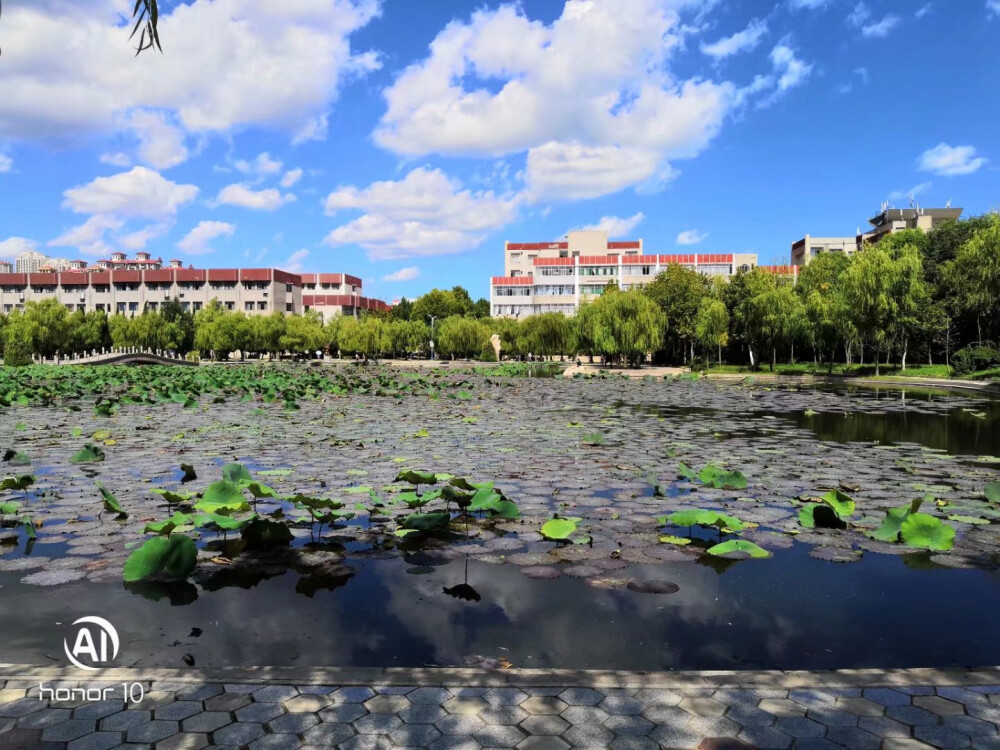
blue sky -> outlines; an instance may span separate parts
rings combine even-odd
[[[132,56],[124,26],[131,0],[5,0],[0,43],[0,258],[31,248],[56,256],[97,260],[116,250],[148,252],[199,266],[274,266],[290,270],[345,272],[363,277],[366,294],[390,300],[460,283],[476,297],[488,295],[488,276],[501,274],[503,241],[549,241],[574,228],[603,225],[616,237],[644,239],[649,252],[757,252],[762,262],[787,262],[790,244],[804,235],[851,235],[886,200],[903,207],[913,192],[922,206],[952,204],[977,214],[1000,206],[1000,97],[1000,0],[524,0],[516,4],[451,0],[161,0],[163,55]]]

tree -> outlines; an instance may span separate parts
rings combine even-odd
[[[390,309],[389,316],[392,320],[410,320],[412,316],[413,306],[413,302],[404,297]]]
[[[175,297],[163,303],[160,308],[160,315],[167,324],[176,324],[171,337],[174,345],[168,347],[184,353],[191,351],[194,346],[194,338],[195,332],[194,317],[191,312],[185,309],[179,299]]]
[[[284,331],[279,338],[279,344],[281,348],[291,352],[299,353],[316,351],[324,348],[327,340],[320,318],[315,311],[310,311],[303,315],[286,316]]]
[[[525,354],[528,350],[525,346],[522,333],[523,323],[514,318],[490,318],[483,321],[489,328],[489,335],[497,334],[500,338],[501,346],[501,360],[504,356],[517,357]]]
[[[472,313],[473,317],[480,319],[490,318],[491,312],[489,300],[484,298],[480,298],[474,302]]]
[[[30,336],[33,352],[45,357],[50,357],[66,348],[69,343],[70,315],[67,308],[54,297],[38,301],[30,301],[26,303],[23,318],[20,324],[26,326]]]
[[[895,332],[901,347],[901,369],[905,371],[908,351],[912,340],[921,336],[928,321],[925,313],[931,306],[931,298],[924,279],[924,273],[922,261],[923,253],[916,244],[907,244],[896,248],[894,252],[891,294],[895,308]]]
[[[740,271],[732,277],[723,292],[723,299],[730,317],[730,343],[738,342],[746,346],[751,366],[757,366],[753,348],[754,343],[750,327],[750,303],[753,298],[776,287],[774,277],[757,266],[747,271]]]
[[[693,346],[696,335],[696,321],[701,303],[709,291],[710,283],[706,277],[694,270],[678,264],[670,264],[648,285],[643,289],[644,293],[656,302],[664,313],[668,335],[680,340],[683,360],[687,362],[689,349],[693,358]]]
[[[652,299],[638,290],[623,291],[607,291],[593,304],[595,348],[613,362],[625,361],[632,366],[638,366],[649,352],[654,351],[662,344],[666,322],[662,310]]]
[[[23,366],[31,364],[34,351],[33,338],[30,325],[26,322],[22,313],[16,312],[8,317],[4,332],[4,366]]]
[[[597,351],[596,336],[596,311],[593,303],[582,303],[579,307],[577,314],[571,319],[571,334],[573,338],[573,349],[576,354],[586,354],[592,364],[594,355]]]
[[[770,349],[771,354],[770,369],[773,373],[776,363],[778,346],[791,342],[797,326],[796,319],[801,316],[802,302],[792,287],[785,285],[774,285],[773,287],[751,298],[746,306],[747,328],[749,337],[761,351]]]
[[[728,338],[729,315],[725,305],[720,299],[705,298],[700,305],[695,324],[695,335],[697,339],[706,350],[716,348],[718,357],[718,363],[722,365],[722,347],[726,345]]]
[[[429,317],[434,316],[436,320],[441,320],[452,315],[459,315],[465,313],[460,311],[453,292],[439,289],[433,289],[414,301],[411,319],[429,322]]]
[[[569,319],[561,313],[544,313],[528,317],[523,323],[521,333],[523,338],[522,344],[529,352],[543,356],[563,355],[571,349],[571,330]]]
[[[474,310],[474,304],[467,290],[459,285],[455,285],[451,291],[453,308],[451,314],[456,315],[471,315]]]
[[[982,320],[1000,307],[1000,217],[993,216],[987,226],[974,232],[968,241],[959,248],[954,260],[947,263],[944,274],[953,292],[954,305],[958,310],[973,314],[976,320],[977,340],[982,345]]]
[[[250,349],[259,352],[265,352],[273,355],[283,348],[282,340],[286,333],[288,319],[283,313],[276,311],[266,316],[257,316],[250,319]],[[325,335],[321,343],[317,348],[321,348],[326,344]]]
[[[481,322],[473,319],[457,316],[450,316],[436,326],[436,343],[442,354],[468,358],[480,354],[484,345],[488,344],[489,335]]]

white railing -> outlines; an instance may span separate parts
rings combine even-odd
[[[33,362],[40,364],[62,365],[67,364],[93,364],[113,360],[132,355],[150,357],[166,362],[187,361],[183,355],[173,351],[136,347],[112,347],[110,348],[103,348],[99,351],[95,349],[89,352],[60,355],[50,358],[33,356]]]

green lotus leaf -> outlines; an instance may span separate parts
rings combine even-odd
[[[664,525],[669,524],[679,526],[713,526],[724,530],[739,531],[744,528],[744,523],[735,517],[708,510],[690,510],[688,511],[680,511],[657,519]]]
[[[505,499],[500,501],[492,510],[491,512],[496,515],[507,520],[517,520],[520,516],[519,509],[514,502]]]
[[[259,476],[288,476],[292,473],[290,469],[271,469],[269,470],[263,470],[256,472]]]
[[[241,535],[248,549],[264,549],[279,546],[288,546],[294,538],[286,524],[258,517],[251,520],[243,527]]]
[[[239,486],[227,480],[221,480],[211,484],[205,491],[201,501],[196,504],[195,508],[201,512],[226,514],[248,510],[249,506]]]
[[[3,458],[3,462],[10,464],[12,466],[26,466],[31,464],[31,458],[25,453],[16,451],[12,449],[8,449],[4,454]]]
[[[462,477],[456,477],[449,480],[449,484],[460,489],[470,492],[474,492],[480,489],[487,488],[492,489],[494,485],[493,481],[473,483]]]
[[[109,439],[111,436],[111,432],[105,429],[101,429],[93,433],[92,439],[98,441],[103,441]]]
[[[577,523],[569,519],[557,518],[553,518],[545,523],[541,528],[540,532],[544,538],[550,541],[562,541],[567,539],[577,528]]]
[[[671,544],[679,546],[685,546],[691,544],[691,540],[687,538],[670,535],[664,535],[659,537],[659,541],[662,543]]]
[[[193,539],[184,535],[178,534],[167,537],[156,537],[148,541],[130,555],[124,567],[124,581],[129,582],[139,581],[154,577],[166,577],[182,580],[187,578],[195,569],[197,562],[197,549]]]
[[[593,446],[599,446],[605,443],[606,438],[604,434],[600,432],[594,432],[585,435],[582,441],[584,445]]]
[[[441,488],[439,495],[449,502],[454,502],[461,506],[467,506],[473,497],[473,493],[469,492],[464,492],[449,484]]]
[[[100,462],[105,460],[105,454],[103,450],[100,446],[93,445],[88,443],[79,451],[70,458],[71,463],[79,463]]]
[[[504,499],[502,495],[491,488],[481,488],[475,492],[468,507],[469,512],[477,512],[494,510],[500,502]]]
[[[242,465],[238,463],[230,463],[223,467],[222,472],[223,479],[237,485],[252,482],[252,477],[249,471]]]
[[[22,526],[25,530],[26,535],[29,540],[33,540],[37,538],[36,526],[34,520],[26,515],[21,522]]]
[[[991,522],[987,519],[979,517],[960,515],[949,515],[946,519],[953,521],[974,525],[989,525]]]
[[[413,485],[426,484],[434,484],[438,481],[434,473],[428,472],[423,472],[411,470],[406,470],[399,473],[396,477],[394,481],[398,482],[402,481]]]
[[[122,507],[116,497],[99,482],[95,483],[103,497],[103,506],[105,511],[117,513],[119,518],[128,518],[128,513]]]
[[[931,515],[920,513],[910,513],[902,523],[900,532],[904,543],[908,546],[938,551],[947,551],[953,548],[955,529],[950,525]]]
[[[355,486],[346,488],[342,491],[348,494],[354,494],[371,493],[373,490],[373,488],[368,486]]]
[[[855,503],[853,499],[845,493],[839,490],[833,490],[823,495],[820,499],[832,508],[841,519],[845,519],[851,516],[855,510]]]
[[[744,553],[748,555],[752,558],[766,558],[771,556],[771,553],[752,542],[740,539],[734,539],[715,545],[707,550],[708,554],[721,557],[733,553]]]
[[[186,517],[189,521],[193,520],[194,524],[199,527],[214,525],[220,529],[226,531],[231,531],[240,529],[253,520],[258,517],[255,515],[240,519],[218,514],[208,513],[201,513],[192,518]],[[181,514],[175,514],[175,518]]]
[[[0,485],[0,491],[15,490],[24,491],[36,481],[34,475],[21,475],[4,477]]]
[[[988,502],[992,504],[1000,505],[1000,482],[992,482],[994,483],[987,484],[984,490],[984,495]]]
[[[20,503],[9,501],[0,503],[0,515],[13,515],[17,513],[20,508]]]
[[[810,503],[805,506],[799,511],[798,518],[800,524],[806,528],[824,528],[841,529],[846,528],[846,523],[840,517],[832,507],[823,503]]]
[[[678,476],[692,481],[698,479],[698,472],[696,472],[684,462],[680,462],[678,469]]]
[[[401,529],[396,529],[393,533],[394,536],[402,538],[408,536],[412,534],[420,533],[418,529],[400,528]]]
[[[428,531],[446,528],[451,519],[450,514],[446,512],[434,512],[436,513],[416,514],[411,514],[403,518],[400,524],[402,528],[424,531]]]
[[[275,498],[279,497],[276,491],[272,488],[258,482],[247,482],[245,486],[255,498]]]
[[[745,489],[747,485],[746,477],[741,473],[737,471],[730,471],[721,467],[710,464],[703,468],[698,475],[698,479],[703,483],[716,489],[739,490]]]
[[[184,529],[192,527],[192,518],[188,515],[176,511],[171,518],[164,521],[156,522],[147,524],[144,529],[144,533],[152,533],[167,536],[179,529]]]
[[[431,501],[420,496],[415,491],[406,491],[408,492],[403,492],[398,495],[398,500],[404,502],[409,508],[419,508]]]
[[[159,488],[151,490],[153,493],[161,495],[166,500],[169,505],[189,503],[196,495],[195,493],[178,493],[164,489]]]
[[[294,504],[310,510],[328,509],[333,510],[341,509],[345,507],[345,503],[328,498],[318,498],[306,496],[301,494],[285,498]]]

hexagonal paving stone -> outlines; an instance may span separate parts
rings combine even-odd
[[[647,707],[664,707],[677,706],[682,701],[684,696],[673,691],[662,689],[640,689],[635,694],[634,698]]]
[[[841,710],[861,716],[871,716],[875,717],[884,715],[885,708],[880,705],[861,697],[838,697],[836,700],[836,707]]]
[[[402,747],[426,747],[442,736],[437,728],[428,724],[413,724],[403,726],[390,733],[389,738],[396,745]]]
[[[300,695],[291,699],[284,701],[283,705],[286,711],[293,713],[316,713],[325,708],[331,705],[330,700],[324,695]]]
[[[886,707],[910,705],[910,696],[889,688],[865,688],[862,692],[862,697]]]
[[[971,716],[956,716],[944,716],[942,722],[943,726],[953,730],[973,737],[990,736],[997,734],[997,727],[993,724]]]
[[[306,743],[323,747],[334,747],[354,736],[355,734],[354,730],[346,723],[323,723],[305,732],[303,736]]]
[[[882,745],[883,750],[933,750],[933,746],[924,743],[912,738],[887,738]]]
[[[451,714],[468,715],[476,715],[489,708],[489,704],[481,698],[477,697],[457,697],[446,700],[441,707]]]
[[[971,741],[968,736],[942,726],[920,726],[914,728],[914,736],[918,739],[938,747],[945,748],[963,748],[971,746]]]
[[[527,699],[528,695],[518,688],[493,688],[483,695],[483,699],[492,706],[496,707],[503,706],[517,706]]]
[[[74,740],[86,734],[93,733],[96,728],[96,723],[94,720],[70,719],[54,725],[44,728],[41,736],[44,741],[67,742]]]
[[[837,696],[822,690],[812,689],[796,689],[789,692],[788,698],[804,706],[809,709],[815,709],[832,708]]]
[[[121,737],[119,732],[95,732],[70,742],[67,746],[67,750],[109,750],[120,744]]]
[[[751,743],[761,750],[784,750],[792,745],[793,739],[788,735],[772,727],[746,727],[738,734],[738,739]]]
[[[230,712],[235,711],[251,703],[251,696],[246,694],[232,693],[223,693],[209,699],[204,702],[205,710],[217,712]],[[257,700],[265,700],[261,698]]]
[[[411,706],[410,702],[404,695],[379,695],[370,699],[363,704],[370,713],[393,714],[400,712]]]
[[[489,747],[510,748],[515,746],[525,739],[526,733],[515,726],[493,725],[487,725],[482,729],[475,732],[473,736],[485,747]]]
[[[428,704],[439,705],[452,697],[451,692],[445,688],[431,687],[421,687],[407,694],[407,698],[414,704]]]
[[[346,703],[328,708],[319,712],[319,717],[323,722],[338,723],[349,723],[367,714],[367,710],[359,703]]]
[[[45,708],[45,704],[36,697],[24,697],[0,704],[0,718],[19,718],[40,710]]]
[[[154,691],[145,693],[140,704],[129,704],[126,710],[135,710],[140,708],[143,710],[152,710],[172,704],[177,700],[189,700],[200,701],[204,699],[196,697],[179,697],[184,693],[179,693],[163,691]],[[208,693],[216,686],[208,685]]]
[[[334,691],[336,687],[325,685],[298,685],[296,687],[301,695],[327,695]]]
[[[530,716],[518,725],[530,735],[559,735],[566,731],[569,727],[569,723],[560,716],[548,714],[540,714]]]
[[[795,738],[815,738],[822,737],[827,733],[827,728],[823,725],[804,717],[787,717],[783,716],[778,718],[775,725],[775,728]]]
[[[415,704],[398,713],[399,717],[406,723],[411,724],[432,724],[447,715],[447,712],[438,705],[426,704]]]
[[[742,727],[735,722],[727,718],[711,717],[697,717],[692,719],[686,728],[707,738],[713,738],[736,737]]]
[[[0,706],[26,697],[27,690],[23,689],[18,689],[11,688],[7,689],[0,689]]]
[[[337,750],[392,750],[393,744],[387,736],[379,735],[357,735],[337,745]],[[478,743],[474,743],[477,749],[478,750]]]
[[[260,702],[282,702],[294,698],[298,693],[297,689],[291,686],[274,685],[262,688],[253,693],[253,700]]]
[[[151,717],[151,712],[142,710],[124,710],[108,716],[100,720],[99,727],[102,731],[127,731],[132,728],[150,721]]]
[[[644,708],[643,703],[624,692],[621,691],[608,694],[604,701],[603,700],[598,706],[610,714],[617,715],[637,715],[641,714]]]
[[[908,726],[887,717],[861,717],[858,726],[862,729],[883,738],[891,736],[900,737],[909,737],[912,729]]]
[[[571,724],[576,725],[602,724],[608,719],[610,715],[602,709],[595,706],[571,706],[559,714]]]
[[[906,706],[890,706],[886,713],[888,717],[895,720],[911,726],[926,725],[934,725],[938,724],[940,719],[938,715],[917,706],[908,705]]]
[[[618,737],[610,745],[611,750],[659,750],[660,746],[658,743],[646,737],[626,736],[628,737]]]
[[[592,725],[573,725],[561,736],[575,747],[596,748],[607,748],[615,737],[612,731],[603,726],[590,724]]]
[[[657,742],[664,748],[694,748],[703,738],[696,733],[683,726],[666,725],[662,725],[655,728],[648,737]]]
[[[95,701],[77,708],[73,710],[73,718],[86,719],[93,719],[97,720],[116,713],[124,709],[124,703],[121,701],[110,700],[106,701]]]
[[[221,712],[202,712],[186,719],[182,723],[182,730],[188,732],[212,732],[232,722],[230,714]]]
[[[228,745],[245,745],[265,735],[265,731],[260,724],[239,722],[228,725],[214,732],[213,737],[214,743],[221,746]]]
[[[403,725],[403,720],[394,714],[380,713],[378,714],[369,714],[353,722],[353,726],[359,734],[387,734]]]
[[[471,735],[487,725],[478,716],[472,715],[465,715],[451,714],[434,723],[434,725],[444,734],[449,735]]]
[[[129,729],[125,737],[128,742],[140,743],[155,743],[177,733],[180,729],[177,721],[164,721],[154,720]]]
[[[1000,724],[1000,705],[989,703],[983,703],[981,704],[970,704],[967,708],[968,714],[973,716],[996,724]]]
[[[173,703],[156,709],[153,714],[155,719],[181,721],[202,711],[202,703],[194,701],[177,701]]]
[[[688,696],[682,700],[678,707],[694,716],[703,717],[720,717],[724,715],[727,709],[725,705],[708,696]]]
[[[167,739],[160,742],[156,745],[157,750],[201,750],[209,745],[208,735],[200,733],[188,733],[182,732],[172,736]]]
[[[982,694],[964,687],[954,686],[936,687],[936,693],[941,697],[964,704],[983,702],[988,699]]]
[[[435,740],[428,746],[428,750],[480,750],[481,746],[478,741],[470,737],[442,736]],[[341,750],[348,750],[345,745]]]
[[[604,700],[606,696],[602,693],[596,690],[588,688],[569,688],[561,692],[558,697],[570,706],[596,706]]]
[[[786,698],[768,698],[760,701],[759,708],[777,717],[804,717],[807,711],[806,707],[791,700]]]
[[[204,685],[194,686],[176,693],[176,700],[185,700],[204,701],[223,692],[223,685],[215,684],[206,684]],[[148,699],[149,695],[144,697],[144,702]]]
[[[519,723],[530,715],[518,706],[500,706],[502,707],[491,708],[479,714],[479,718],[487,724],[504,725],[514,725]]]
[[[257,702],[244,707],[235,712],[237,720],[242,722],[265,723],[283,714],[284,710],[279,703]]]
[[[777,717],[775,715],[756,707],[741,705],[732,707],[727,711],[726,716],[742,726],[761,726],[765,727],[774,725]],[[857,720],[855,716],[854,720],[855,724]]]
[[[92,717],[80,716],[73,716],[74,711],[70,709],[54,709],[50,708],[35,712],[16,720],[16,724],[19,728],[30,729],[40,729],[60,723],[73,718],[84,720],[95,721],[96,719]]]
[[[320,723],[319,719],[315,714],[305,713],[292,713],[280,716],[273,720],[268,724],[268,728],[274,733],[279,734],[300,734],[304,732],[308,729]]]
[[[530,714],[547,715],[558,714],[568,708],[567,704],[559,698],[552,696],[532,696],[520,704],[520,708]]]
[[[641,716],[633,716],[613,715],[607,720],[604,725],[618,736],[644,736],[649,734],[655,725]]]
[[[332,701],[337,704],[346,703],[362,703],[375,695],[374,691],[366,687],[343,687],[332,693],[329,696]]]
[[[297,736],[293,734],[273,734],[266,735],[250,743],[249,750],[298,750],[301,746],[301,742]]]
[[[917,696],[912,699],[914,705],[942,716],[951,715],[964,715],[965,711],[963,705],[939,696]]]
[[[571,746],[559,737],[546,736],[546,737],[533,736],[527,738],[516,746],[518,750],[566,750]]]
[[[848,712],[830,708],[832,709],[808,709],[807,718],[826,726],[832,727],[836,726],[845,727],[857,726],[859,720],[858,716]]]
[[[882,738],[856,727],[836,727],[828,730],[826,737],[831,741],[846,747],[859,750],[878,750],[882,742]]]

